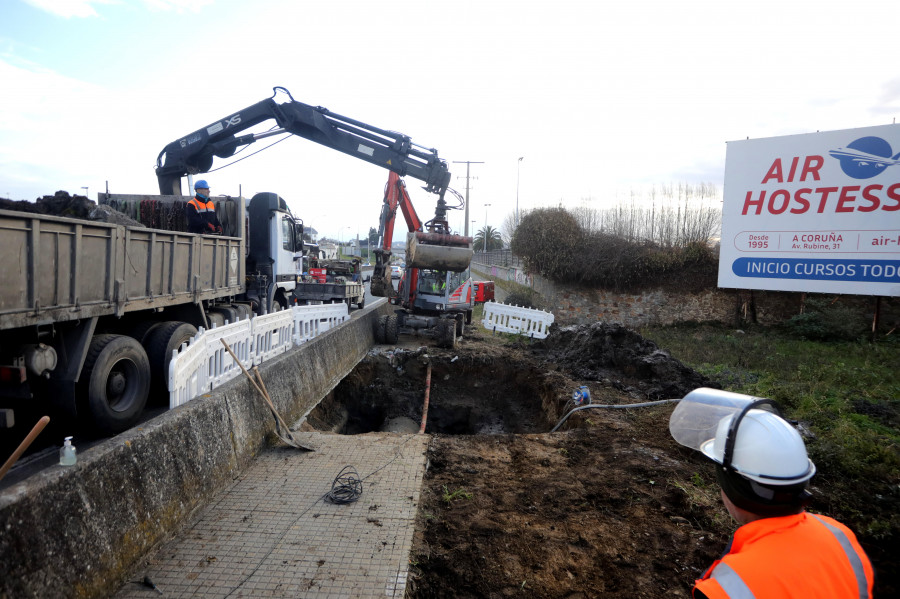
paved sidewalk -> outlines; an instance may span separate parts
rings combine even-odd
[[[147,560],[147,568],[132,578],[137,581],[148,575],[163,595],[141,584],[128,583],[116,594],[116,598],[183,597],[223,598],[228,597],[325,597],[329,598],[372,597],[404,597],[416,511],[425,468],[425,455],[430,436],[381,433],[353,436],[316,433],[294,433],[299,442],[317,449],[309,453],[282,447],[267,450],[227,489],[222,492],[191,525]],[[352,465],[363,480],[363,494],[355,504],[335,505],[322,500],[345,465]]]

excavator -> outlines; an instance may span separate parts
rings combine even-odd
[[[443,197],[439,198],[433,219],[423,223],[415,211],[403,180],[392,170],[386,184],[379,224],[380,247],[375,250],[376,262],[371,281],[371,294],[388,298],[391,303],[401,307],[392,315],[382,316],[376,328],[375,337],[377,342],[396,343],[399,333],[430,333],[442,347],[454,347],[457,337],[462,335],[465,324],[470,323],[474,306],[473,284],[468,271],[474,251],[472,238],[452,234],[447,219],[447,210],[462,208],[462,198],[457,206],[448,206]],[[398,208],[402,211],[408,228],[406,248],[406,271],[401,279],[398,291],[393,288],[390,270],[394,225]]]
[[[181,195],[181,177],[210,171],[215,158],[228,158],[258,140],[281,134],[292,134],[390,170],[379,226],[380,247],[376,252],[376,262],[371,285],[372,296],[389,297],[391,303],[401,306],[395,314],[381,318],[375,338],[392,343],[400,330],[429,330],[445,345],[454,345],[456,336],[462,333],[464,321],[471,321],[473,302],[472,284],[468,271],[473,253],[472,238],[452,234],[447,223],[447,210],[461,208],[463,199],[449,187],[451,176],[446,163],[435,150],[413,143],[408,136],[372,126],[321,107],[295,101],[287,89],[274,86],[272,96],[170,143],[158,154],[156,170],[160,192],[164,195]],[[403,213],[409,230],[407,241],[407,271],[398,293],[394,290],[389,270],[395,216],[398,206]],[[425,191],[438,196],[434,219],[423,223],[414,210],[402,178],[407,175],[423,181]],[[272,119],[276,123],[271,129],[258,133],[240,133]],[[448,190],[458,199],[458,205],[448,206],[444,196]],[[264,272],[263,276],[275,279],[277,274]],[[279,93],[288,98],[284,101],[275,101]]]

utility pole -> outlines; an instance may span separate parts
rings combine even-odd
[[[470,164],[484,164],[484,162],[472,161],[454,161],[454,163],[462,163],[467,165],[465,201],[465,229],[464,236],[469,237],[469,190],[470,168]]]

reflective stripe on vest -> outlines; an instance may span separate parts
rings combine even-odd
[[[215,212],[215,205],[211,200],[205,203],[199,200],[195,197],[187,203],[194,206],[198,213],[211,212]]]
[[[717,581],[730,599],[754,599],[754,595],[737,573],[731,567],[724,563],[720,563],[713,572],[711,578]]]
[[[841,530],[825,521],[814,514],[810,514],[821,523],[836,537],[847,557],[849,561],[856,578],[860,599],[866,599],[868,596],[868,583],[862,562],[858,554],[848,538]]]

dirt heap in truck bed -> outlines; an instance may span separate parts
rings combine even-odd
[[[71,195],[66,191],[59,190],[52,196],[48,195],[38,198],[35,202],[21,201],[16,201],[0,198],[0,209],[46,215],[65,217],[139,227],[144,227],[141,223],[105,205],[99,205],[85,196]]]

